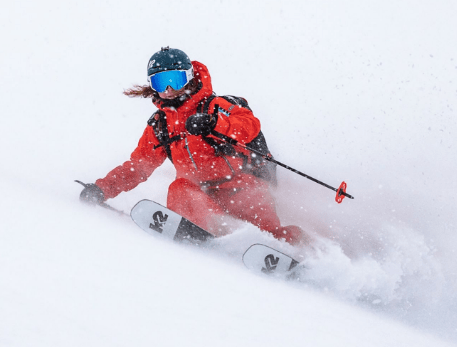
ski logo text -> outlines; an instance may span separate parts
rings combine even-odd
[[[276,257],[272,254],[270,254],[266,256],[264,260],[265,266],[261,270],[263,273],[270,274],[274,272],[279,262],[279,257]]]
[[[153,60],[149,62],[148,67],[149,68],[151,68],[155,62],[155,60]]]
[[[163,211],[158,211],[153,214],[153,219],[154,223],[150,223],[149,228],[161,233],[163,232],[163,227],[165,224],[168,218],[168,216],[166,213],[165,215],[161,212]]]

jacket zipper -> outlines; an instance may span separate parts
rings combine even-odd
[[[221,156],[225,161],[229,167],[232,172],[232,175],[235,175],[235,172],[233,168],[226,157],[225,156]]]
[[[195,162],[191,153],[188,145],[188,140],[186,136],[185,139],[185,148],[186,148],[190,158],[196,170],[197,172],[198,170],[198,168]]]

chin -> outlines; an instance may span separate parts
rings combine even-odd
[[[160,100],[160,103],[162,107],[173,107],[177,108],[181,106],[190,96],[185,93],[184,94],[170,98],[160,97],[159,94],[157,99]]]

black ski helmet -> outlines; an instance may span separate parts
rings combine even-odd
[[[148,63],[147,71],[147,75],[150,76],[157,73],[170,70],[188,70],[192,68],[192,64],[190,59],[187,54],[180,50],[167,47],[162,47],[160,51],[156,52],[150,59]]]

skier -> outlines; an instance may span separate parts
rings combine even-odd
[[[150,98],[158,110],[152,115],[136,148],[131,155],[130,159],[108,173],[106,177],[86,186],[80,196],[81,200],[92,203],[100,203],[115,197],[122,192],[131,190],[146,179],[169,157],[176,169],[176,178],[168,188],[167,207],[216,236],[224,234],[220,227],[222,219],[228,215],[251,223],[279,239],[283,239],[292,244],[304,243],[306,236],[298,226],[282,226],[276,213],[274,199],[268,189],[276,180],[274,164],[258,158],[244,150],[227,144],[214,134],[221,134],[244,144],[260,145],[263,151],[268,151],[261,130],[260,121],[254,116],[245,99],[234,97],[218,97],[213,93],[210,76],[206,66],[196,61],[191,61],[183,51],[166,47],[155,53],[148,62],[147,71],[149,85],[143,86],[136,85],[123,93],[128,96]]]

